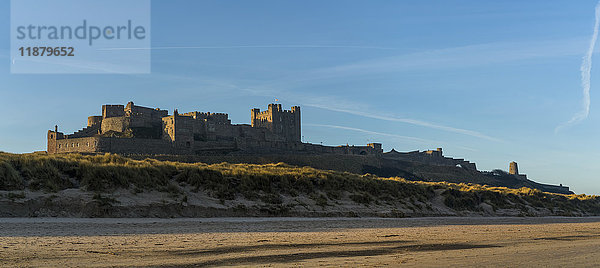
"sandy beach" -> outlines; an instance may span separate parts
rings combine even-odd
[[[600,263],[600,218],[509,218],[487,217],[417,218],[395,219],[373,218],[224,218],[168,219],[92,219],[70,218],[0,218],[0,267],[76,266],[83,267],[156,266],[175,267],[198,266],[351,266],[455,266],[459,265],[478,266],[592,266]]]

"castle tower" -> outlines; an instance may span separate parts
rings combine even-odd
[[[511,163],[510,161],[509,168],[509,174],[515,175],[519,175],[518,166],[516,162],[512,161]]]
[[[283,110],[281,104],[269,104],[267,110],[262,112],[259,109],[255,108],[251,110],[251,125],[255,128],[265,128],[269,130],[274,134],[279,135],[285,142],[301,142],[301,127],[300,106],[295,106],[291,107],[291,110]]]
[[[253,108],[252,110],[251,108],[251,126],[254,127],[258,127],[258,123],[260,111],[261,110],[257,108]]]
[[[56,124],[55,127],[54,131],[50,130],[48,130],[47,137],[47,152],[51,154],[53,153],[57,153],[58,151],[58,145],[57,140],[63,137],[62,133],[58,133],[58,127]]]
[[[301,142],[301,117],[300,106],[293,106],[292,108],[291,106],[292,122],[292,131],[291,136],[295,142]]]

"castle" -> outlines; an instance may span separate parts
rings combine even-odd
[[[393,170],[403,162],[409,162],[437,166],[457,168],[479,174],[475,164],[463,159],[457,159],[443,156],[442,148],[426,151],[398,152],[394,150],[384,153],[381,143],[371,143],[364,146],[343,145],[339,146],[327,146],[302,142],[300,107],[294,106],[289,110],[283,110],[281,104],[269,104],[266,112],[256,108],[251,109],[251,124],[233,124],[226,113],[197,112],[179,113],[176,108],[171,116],[167,110],[137,106],[132,101],[125,105],[103,105],[101,115],[88,117],[86,127],[72,134],[66,135],[58,130],[58,126],[47,132],[47,154],[64,153],[114,153],[128,155],[200,155],[204,156],[217,155],[246,155],[252,158],[257,155],[288,155],[293,154],[320,155],[328,154],[341,155],[374,156],[381,161],[381,170]],[[526,174],[519,174],[517,162],[510,162],[509,175],[530,186],[544,191],[570,194],[569,187],[540,184],[528,180]]]
[[[76,152],[83,153],[99,153],[106,152],[124,154],[204,155],[225,154],[275,154],[282,153],[378,155],[383,153],[381,143],[372,143],[365,146],[326,146],[301,142],[301,118],[299,106],[294,106],[289,110],[283,110],[281,104],[269,104],[266,112],[256,108],[251,110],[251,124],[232,124],[226,113],[192,112],[180,114],[176,109],[171,116],[167,110],[137,106],[132,101],[125,105],[102,105],[102,116],[88,116],[87,127],[69,135],[59,132],[57,126],[47,134],[47,152],[51,154]]]

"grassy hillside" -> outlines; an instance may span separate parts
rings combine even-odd
[[[227,163],[213,164],[172,162],[152,159],[135,160],[111,154],[93,156],[76,154],[61,155],[0,153],[0,191],[18,192],[23,191],[58,192],[69,189],[79,189],[96,194],[96,199],[102,201],[101,196],[120,190],[126,190],[134,194],[154,191],[165,192],[183,201],[187,200],[186,188],[196,192],[204,192],[224,204],[228,201],[242,198],[269,205],[291,208],[295,205],[285,200],[302,196],[309,197],[315,204],[324,208],[341,203],[345,200],[366,206],[407,207],[414,211],[432,211],[437,199],[450,210],[479,212],[484,211],[513,210],[520,211],[522,215],[535,215],[535,211],[548,211],[543,215],[600,215],[600,198],[595,196],[551,194],[528,188],[512,189],[471,184],[460,184],[441,182],[427,182],[411,181],[396,177],[382,178],[371,175],[361,175],[345,172],[319,170],[309,167],[298,167],[285,164],[231,164]]]
[[[500,176],[453,166],[441,166],[384,158],[375,156],[349,155],[311,155],[290,155],[281,154],[277,155],[218,155],[196,156],[182,155],[178,156],[172,155],[132,155],[127,157],[139,160],[150,158],[165,161],[192,163],[200,162],[211,164],[224,162],[242,164],[265,164],[282,162],[290,165],[302,167],[306,166],[318,169],[364,174],[368,173],[383,177],[400,177],[413,181],[442,181],[458,183],[471,183],[501,187],[516,188],[525,187],[544,191],[570,194],[566,191],[558,191],[554,188],[529,180],[506,174]]]

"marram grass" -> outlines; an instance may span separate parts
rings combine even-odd
[[[222,200],[234,199],[240,195],[250,199],[260,198],[275,203],[281,202],[281,195],[295,196],[299,194],[314,196],[317,200],[338,199],[347,194],[356,203],[388,202],[402,200],[411,200],[415,203],[426,203],[440,193],[444,198],[444,202],[448,207],[458,210],[480,210],[483,203],[490,205],[494,209],[512,208],[521,209],[527,206],[565,211],[575,211],[590,215],[600,215],[600,200],[597,196],[552,194],[529,188],[514,189],[473,184],[438,182],[428,182],[410,181],[398,177],[382,178],[368,174],[364,175],[292,166],[283,163],[259,165],[253,164],[233,164],[227,163],[213,164],[160,161],[152,159],[134,160],[113,154],[95,155],[68,154],[50,155],[41,153],[27,154],[0,153],[0,190],[8,191],[23,190],[55,192],[71,188],[76,188],[99,193],[112,191],[118,188],[131,189],[137,192],[153,190],[167,192],[179,192],[179,185],[186,184],[197,190],[203,190]]]

